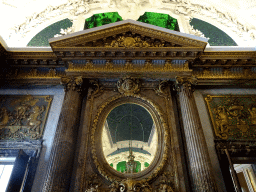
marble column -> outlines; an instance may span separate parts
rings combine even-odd
[[[179,96],[181,112],[182,116],[186,146],[188,157],[189,169],[192,185],[193,191],[200,192],[204,191],[205,192],[213,192],[217,191],[217,189],[210,160],[203,132],[201,123],[199,117],[196,104],[194,99],[192,91],[191,86],[196,83],[196,79],[192,77],[176,77],[176,88],[178,92]]]
[[[80,116],[82,101],[81,90],[81,86],[83,82],[82,77],[70,77],[68,78],[63,78],[62,82],[65,86],[65,91],[66,91],[60,115],[54,139],[51,151],[51,155],[48,164],[47,172],[44,183],[43,187],[43,191],[52,192],[52,191],[61,192],[65,192],[69,191],[71,177],[75,151],[77,138],[77,134],[79,127]]]

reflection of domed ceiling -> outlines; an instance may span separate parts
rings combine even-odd
[[[135,140],[139,141],[148,142],[148,141],[151,131],[153,125],[153,121],[151,116],[147,111],[147,110],[142,107],[138,105],[132,104],[123,104],[113,109],[109,114],[107,118],[107,121],[109,129],[112,139],[113,143],[119,142],[120,141],[131,140]]]

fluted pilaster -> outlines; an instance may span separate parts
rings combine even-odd
[[[75,147],[76,147],[77,134],[79,126],[80,114],[81,108],[82,98],[80,94],[81,86],[83,81],[81,77],[63,78],[62,82],[65,86],[65,91],[66,91],[64,100],[55,135],[50,158],[48,165],[47,174],[44,183],[43,190],[48,192],[52,191],[61,192],[65,192],[69,191],[69,187],[72,173],[72,169],[74,158]]]
[[[215,192],[217,190],[213,174],[209,156],[207,149],[206,142],[204,136],[197,109],[193,95],[191,86],[196,83],[196,79],[192,77],[183,78],[181,77],[176,77],[176,86],[179,93],[180,106],[182,115],[184,130],[185,137],[187,150],[189,163],[189,169],[192,183],[193,191]]]

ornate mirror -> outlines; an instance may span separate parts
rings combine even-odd
[[[114,169],[119,172],[124,173],[137,173],[142,171],[148,167],[154,159],[157,148],[157,130],[154,123],[153,119],[149,112],[143,107],[137,104],[129,103],[125,103],[127,104],[122,104],[112,109],[108,115],[103,125],[102,140],[102,147],[105,158],[109,165]]]
[[[151,101],[141,96],[130,96],[116,95],[115,97],[111,97],[100,106],[94,119],[91,134],[91,148],[92,156],[95,167],[103,177],[112,182],[129,178],[140,180],[146,179],[148,181],[154,178],[162,169],[167,159],[168,149],[168,128],[160,108]]]

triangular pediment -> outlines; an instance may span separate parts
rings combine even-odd
[[[68,48],[73,49],[99,48],[106,49],[124,48],[125,49],[130,48],[134,49],[149,48],[188,48],[198,48],[203,50],[207,44],[207,39],[167,29],[136,21],[130,20],[122,21],[90,29],[85,30],[71,34],[60,37],[53,38],[49,40],[51,46],[54,51],[61,49],[67,50]]]

